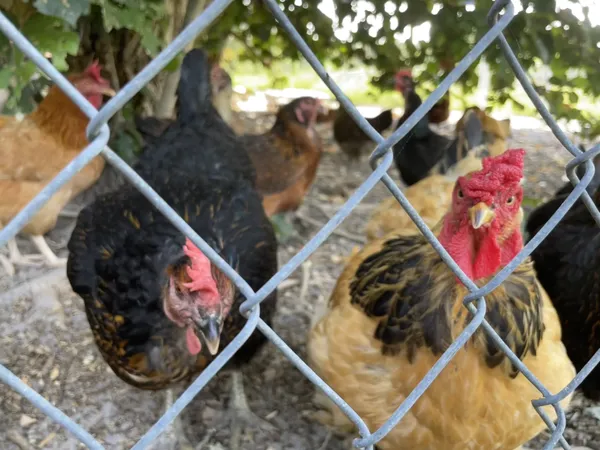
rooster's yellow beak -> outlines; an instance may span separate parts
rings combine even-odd
[[[491,223],[495,216],[494,212],[485,202],[480,202],[474,206],[469,209],[469,218],[473,229],[478,229],[482,227]]]
[[[113,97],[116,95],[116,91],[111,88],[104,88],[101,92],[104,96]]]

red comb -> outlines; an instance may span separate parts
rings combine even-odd
[[[471,198],[488,203],[492,201],[495,193],[500,189],[510,187],[518,184],[523,177],[525,149],[511,149],[496,157],[489,157],[482,160],[483,169],[470,175],[470,178],[462,177],[459,178],[459,183],[464,194]]]
[[[412,78],[412,70],[410,69],[401,69],[396,73],[396,77],[407,76]]]
[[[85,70],[84,73],[99,82],[105,81],[101,75],[101,67],[98,60],[94,60]]]
[[[220,299],[216,283],[212,276],[211,263],[209,259],[186,237],[186,242],[183,248],[185,255],[190,258],[191,264],[187,268],[187,272],[191,279],[189,283],[183,285],[191,291],[197,291],[201,293],[203,301],[208,304],[213,303],[218,303]]]

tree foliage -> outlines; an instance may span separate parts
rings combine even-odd
[[[418,80],[434,86],[464,56],[489,28],[486,17],[493,0],[477,0],[475,10],[467,10],[464,0],[411,0],[401,1],[379,0],[332,0],[338,20],[333,21],[320,10],[320,0],[278,0],[281,7],[318,57],[339,66],[359,63],[377,68],[381,76],[373,81],[382,85],[399,67],[411,67]],[[188,0],[68,0],[0,0],[0,8],[41,51],[49,55],[59,70],[78,69],[96,56],[109,68],[113,82],[122,85],[130,79],[178,33]],[[554,0],[523,0],[525,10],[514,19],[505,35],[526,70],[531,71],[545,65],[553,71],[549,80],[535,87],[550,105],[554,116],[582,121],[592,135],[600,134],[600,124],[587,112],[576,107],[582,95],[597,101],[600,96],[600,27],[591,27],[589,10],[582,6],[578,15],[569,10],[556,10]],[[198,42],[217,55],[223,48],[227,36],[242,43],[246,51],[242,57],[262,63],[268,68],[271,62],[282,58],[297,59],[300,55],[296,47],[281,30],[262,0],[236,0]],[[26,60],[4,37],[0,35],[0,88],[9,87],[12,95],[4,110],[12,111],[32,109],[37,93],[47,82],[37,74],[34,65]],[[510,99],[518,106],[513,90],[515,78],[498,45],[494,44],[484,53],[492,72],[490,103],[504,103]],[[133,109],[152,113],[152,106],[160,98],[161,76],[132,104]],[[478,83],[476,65],[472,65],[460,81],[465,93],[473,90]],[[430,41],[413,42],[410,33],[428,21],[430,25]],[[336,25],[354,23],[355,31],[346,39],[334,33]]]

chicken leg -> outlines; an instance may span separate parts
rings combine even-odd
[[[231,419],[231,436],[229,450],[240,450],[240,443],[244,427],[249,425],[262,428],[268,431],[274,431],[277,429],[272,424],[254,414],[248,404],[246,395],[244,390],[242,373],[238,370],[232,370],[232,382],[231,395],[229,403],[229,412]]]
[[[154,442],[150,448],[153,450],[194,450],[195,447],[191,444],[184,433],[183,426],[180,413],[167,428]],[[165,393],[165,412],[173,405],[174,401],[173,399],[174,395],[173,389],[167,389]]]
[[[67,263],[67,258],[58,258],[48,245],[43,236],[39,235],[31,235],[30,238],[31,240],[38,249],[43,256],[49,266],[54,267],[59,267]]]
[[[11,238],[7,243],[9,254],[9,261],[14,265],[36,265],[40,264],[43,260],[43,255],[23,255],[18,248],[17,243],[15,238]]]
[[[32,235],[30,238],[34,245],[37,247],[41,254],[23,255],[19,249],[15,238],[10,239],[7,244],[9,254],[8,258],[2,256],[1,263],[8,275],[12,277],[15,273],[15,265],[32,266],[41,265],[45,262],[51,267],[59,267],[66,264],[66,258],[58,258],[50,248],[42,236],[36,235]]]

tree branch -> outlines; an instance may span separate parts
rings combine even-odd
[[[256,50],[247,43],[244,37],[231,30],[230,35],[240,43],[241,43],[257,62],[262,64],[267,68],[271,68],[272,61],[269,59],[267,60],[262,58],[256,51]]]

